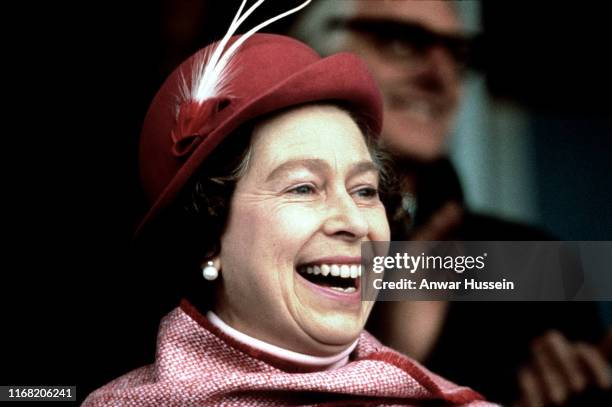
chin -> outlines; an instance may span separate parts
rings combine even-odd
[[[326,356],[338,353],[350,346],[358,337],[364,328],[370,306],[368,306],[368,311],[366,315],[346,315],[335,313],[332,311],[315,319],[310,319],[301,323],[301,327],[308,337],[312,339],[309,353],[321,356]]]
[[[447,126],[440,123],[421,123],[411,122],[409,123],[403,123],[399,126],[392,123],[386,128],[383,134],[383,143],[392,153],[422,161],[432,161],[444,155],[445,151],[445,143],[447,135]]]
[[[322,356],[335,354],[345,349],[352,344],[362,331],[373,304],[361,301],[361,287],[360,268],[351,269],[352,274],[340,266],[338,274],[332,270],[328,275],[325,271],[318,275],[317,267],[298,267],[295,274],[294,290],[289,307],[291,315],[303,338],[306,338],[307,346],[306,353]]]
[[[385,142],[385,147],[395,154],[405,157],[425,162],[432,161],[443,156],[445,151],[443,142],[435,139],[433,134],[429,136],[421,133],[412,137],[408,137],[398,140],[389,140]]]

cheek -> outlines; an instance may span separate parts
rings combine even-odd
[[[321,227],[321,217],[316,209],[306,208],[300,205],[291,204],[279,207],[274,211],[273,216],[267,225],[267,229],[273,231],[273,237],[279,245],[284,247],[289,246],[293,247],[297,249],[306,243],[315,233]]]
[[[292,203],[283,205],[255,205],[251,207],[240,208],[232,222],[233,234],[227,234],[226,239],[230,244],[240,241],[242,246],[238,249],[244,252],[257,253],[261,260],[265,259],[270,267],[270,262],[281,263],[293,262],[295,256],[300,249],[315,233],[321,226],[321,217],[316,209],[305,207],[299,204]]]
[[[369,51],[371,52],[366,52],[361,55],[370,69],[375,80],[383,92],[384,93],[389,91],[391,87],[398,86],[398,82],[402,80],[406,77],[406,71],[403,69],[398,69],[396,65],[390,64],[375,51]]]
[[[381,87],[388,79],[393,79],[399,76],[405,76],[406,70],[401,66],[397,67],[392,64],[383,56],[380,53],[376,46],[372,44],[367,40],[357,38],[349,35],[344,44],[343,50],[352,52],[359,55],[366,63],[375,79]]]
[[[367,213],[370,231],[370,236],[371,240],[380,241],[390,241],[390,229],[388,221],[385,210],[382,204],[376,208],[369,209]]]

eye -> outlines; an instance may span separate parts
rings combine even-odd
[[[364,187],[355,191],[355,193],[358,197],[362,198],[369,199],[377,198],[379,195],[379,193],[377,189],[373,187]]]
[[[298,195],[308,195],[313,194],[316,192],[315,187],[309,184],[304,184],[295,187],[287,191],[290,193]]]
[[[392,55],[398,58],[412,58],[418,55],[418,51],[414,45],[406,41],[403,41],[399,39],[392,39],[386,46],[386,50],[389,55]]]

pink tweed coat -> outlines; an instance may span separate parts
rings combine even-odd
[[[468,388],[458,386],[430,372],[416,362],[382,345],[364,330],[348,364],[335,370],[311,371],[304,367],[294,365],[246,346],[229,337],[214,326],[187,301],[183,301],[180,306],[168,314],[161,322],[158,337],[156,360],[153,364],[139,368],[116,379],[90,394],[84,403],[83,407],[110,406],[258,406],[301,405],[351,406],[376,405],[449,405],[490,406],[479,394]]]

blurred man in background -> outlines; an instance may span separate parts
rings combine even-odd
[[[393,227],[395,240],[549,240],[550,236],[536,229],[523,225],[473,213],[465,208],[459,180],[447,156],[446,146],[460,100],[464,73],[473,58],[470,41],[457,14],[456,4],[446,1],[323,0],[315,2],[301,14],[293,29],[293,34],[324,54],[345,51],[355,52],[366,60],[383,93],[385,114],[382,142],[396,159],[400,175],[403,207],[408,216],[400,217]],[[445,301],[379,303],[370,328],[386,343],[426,363],[431,369],[483,392],[488,399],[532,406],[567,403],[591,387],[610,389],[610,372],[604,354],[593,345],[571,341],[565,336],[577,331],[593,342],[601,333],[596,328],[599,324],[593,305],[556,304],[458,303],[450,306]],[[531,315],[517,327],[509,321],[518,314]],[[569,311],[577,316],[565,330]],[[486,331],[481,324],[482,320],[493,321]]]

